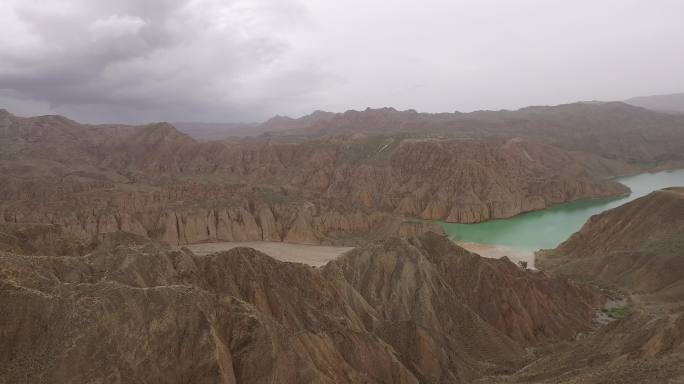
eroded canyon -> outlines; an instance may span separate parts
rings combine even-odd
[[[684,117],[658,113],[620,103],[581,103],[514,111],[432,114],[387,109],[313,114],[299,119],[275,118],[259,126],[260,135],[204,142],[194,139],[166,123],[137,126],[80,124],[59,116],[24,118],[0,111],[0,323],[0,382],[72,383],[81,382],[305,383],[545,383],[664,382],[684,378],[682,312],[682,188],[664,189],[593,217],[581,230],[557,248],[537,255],[539,271],[523,268],[507,258],[487,259],[450,242],[434,219],[467,224],[506,217],[588,197],[619,196],[630,192],[611,176],[681,167],[684,153]],[[196,254],[184,245],[224,241],[249,241],[355,247],[314,266],[280,260],[248,247]]]

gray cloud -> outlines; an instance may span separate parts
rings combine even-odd
[[[296,55],[286,38],[288,32],[309,21],[307,12],[298,2],[287,0],[241,1],[235,0],[116,1],[64,0],[45,3],[20,0],[4,4],[5,19],[11,19],[9,33],[1,40],[0,61],[0,87],[5,97],[21,98],[46,103],[54,110],[65,111],[90,120],[195,119],[242,119],[261,118],[271,109],[277,109],[280,100],[271,96],[293,97],[308,92],[326,79],[311,59]]]
[[[586,99],[622,99],[636,95],[684,91],[684,51],[683,2],[675,1],[604,0],[600,1],[520,0],[513,2],[486,0],[428,0],[420,2],[400,0],[348,0],[341,2],[310,0],[130,0],[109,1],[77,0],[6,0],[0,3],[0,105],[23,114],[60,113],[85,121],[216,120],[260,120],[274,114],[300,115],[315,109],[337,110],[384,106],[432,111],[514,108],[530,104],[550,104]]]

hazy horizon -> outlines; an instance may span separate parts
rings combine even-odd
[[[390,106],[368,107],[356,109],[345,109],[337,111],[313,110],[301,115],[284,115],[276,114],[261,120],[245,121],[235,121],[227,120],[223,121],[181,120],[174,121],[166,119],[133,122],[129,124],[140,125],[164,122],[175,124],[195,124],[218,125],[255,125],[262,124],[271,119],[280,117],[284,118],[299,119],[313,114],[317,112],[341,114],[346,112],[353,111],[361,112],[369,109],[374,110],[389,108],[401,112],[413,111],[420,114],[460,113],[465,114],[480,112],[492,112],[515,111],[527,108],[544,107],[554,107],[578,103],[603,103],[624,102],[627,104],[625,100],[614,100],[610,101],[598,100],[579,100],[566,103],[554,104],[543,104],[522,106],[518,108],[486,109],[478,109],[470,111],[421,111],[413,108],[399,109]],[[11,114],[20,117],[61,116],[77,122],[78,123],[99,125],[116,124],[126,124],[128,123],[116,120],[106,121],[94,121],[80,120],[72,116],[60,113],[26,114],[18,113],[0,105],[0,110],[5,110]],[[646,97],[668,96],[670,95],[651,95]],[[629,104],[635,107],[642,107],[635,104]],[[635,99],[639,99],[643,97],[635,97]]]
[[[385,1],[332,3],[309,0],[172,0],[104,2],[60,0],[49,3],[13,0],[0,3],[0,20],[4,28],[0,43],[0,107],[19,115],[60,114],[79,121],[91,123],[140,123],[152,121],[193,122],[262,122],[275,115],[299,117],[317,110],[336,112],[384,107],[432,113],[437,112],[514,109],[535,105],[553,105],[591,100],[618,101],[640,96],[677,93],[684,91],[684,47],[672,43],[684,39],[680,16],[684,11],[684,3],[669,0],[648,4],[636,1],[573,2],[526,0],[513,3],[467,0],[458,1],[394,2]]]

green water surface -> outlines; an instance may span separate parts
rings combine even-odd
[[[573,233],[580,229],[590,216],[621,205],[658,189],[674,186],[684,186],[684,170],[663,172],[616,178],[617,181],[629,187],[632,191],[629,196],[618,198],[586,199],[557,205],[541,211],[526,213],[507,219],[499,219],[477,224],[465,224],[441,223],[447,234],[454,240],[511,247],[517,249],[534,251],[540,249],[553,248],[565,240]]]

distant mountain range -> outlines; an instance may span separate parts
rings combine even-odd
[[[262,123],[243,123],[221,122],[174,122],[173,125],[179,130],[187,134],[200,141],[217,140],[240,137],[257,136],[266,133],[284,131],[301,127],[303,125],[308,125],[334,117],[336,114],[331,112],[315,111],[313,113],[297,119],[284,116],[277,115]]]
[[[512,131],[518,128],[529,129],[529,124],[538,124],[542,120],[547,120],[541,130],[550,129],[552,125],[571,129],[575,124],[574,118],[592,110],[592,105],[603,105],[602,110],[611,109],[617,115],[627,111],[627,116],[635,116],[638,112],[626,108],[626,104],[668,114],[684,114],[684,93],[635,97],[621,102],[588,101],[556,106],[537,106],[527,107],[516,110],[504,110],[496,111],[484,110],[467,113],[419,113],[414,110],[400,111],[390,107],[374,109],[369,108],[362,111],[351,110],[341,113],[317,111],[299,118],[276,116],[262,123],[204,122],[173,122],[176,128],[198,140],[203,141],[255,136],[266,134],[283,138],[293,139],[297,136],[310,138],[334,135],[341,133],[384,133],[416,130],[441,131],[487,131]],[[563,110],[570,115],[556,116],[557,110]],[[551,120],[557,117],[561,119],[560,123]]]
[[[684,93],[674,93],[676,94],[671,94],[647,96],[636,97],[626,100],[625,103],[649,109],[656,111],[672,113],[680,113],[684,114]]]

